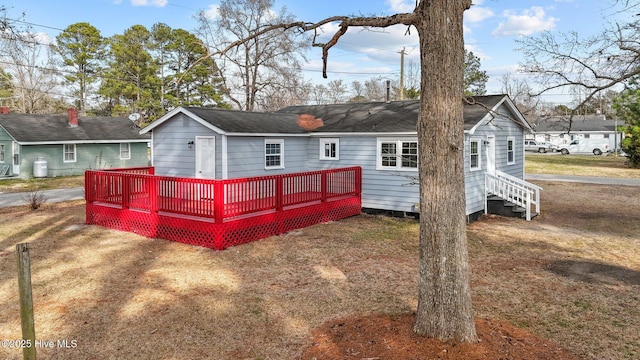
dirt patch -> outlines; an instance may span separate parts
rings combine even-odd
[[[301,359],[324,359],[328,360],[349,359],[405,359],[409,360],[428,359],[468,360],[492,359],[533,360],[537,359],[544,360],[576,360],[577,358],[552,341],[542,339],[502,321],[487,319],[476,319],[476,330],[481,341],[476,344],[464,344],[446,343],[416,335],[412,330],[415,314],[405,314],[398,316],[376,315],[371,316],[355,317],[328,322],[314,332],[312,345],[305,349]]]

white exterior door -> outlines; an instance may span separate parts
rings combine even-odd
[[[215,137],[203,136],[197,136],[195,142],[195,162],[196,178],[215,179]]]
[[[492,174],[490,175],[495,175],[496,166],[495,163],[496,154],[495,143],[495,135],[488,135],[486,142],[486,155],[487,173]]]
[[[20,146],[17,142],[13,142],[12,145],[12,151],[13,157],[12,161],[13,169],[12,168],[13,174],[20,174],[20,161],[21,163],[20,154]]]

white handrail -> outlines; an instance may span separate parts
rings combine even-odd
[[[535,213],[540,213],[540,199],[539,195],[542,188],[538,186],[500,171],[496,170],[495,175],[491,174],[485,174],[485,198],[490,194],[495,195],[514,204],[525,208],[527,221],[531,221],[532,205],[535,205]],[[487,211],[488,205],[485,203],[485,214]]]

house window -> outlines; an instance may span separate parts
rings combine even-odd
[[[470,142],[470,170],[472,171],[479,170],[481,167],[480,152],[480,148],[481,140],[479,139],[471,139]]]
[[[131,143],[120,143],[120,159],[124,160],[129,159],[131,159],[130,144]]]
[[[508,137],[507,140],[507,164],[514,164],[515,162],[515,147],[514,149],[515,143],[515,138],[513,137]]]
[[[76,145],[74,144],[64,144],[63,147],[63,151],[64,155],[63,160],[65,163],[68,162],[76,162]]]
[[[418,166],[418,144],[417,140],[411,139],[404,140],[394,139],[378,139],[377,164],[377,169],[402,170],[416,170]]]
[[[14,142],[12,143],[13,157],[13,165],[17,166],[20,165],[20,146],[18,143]]]
[[[320,160],[339,160],[339,139],[335,138],[336,139],[319,139],[320,152],[319,157]]]
[[[5,146],[4,144],[0,144],[0,162],[3,163],[5,162]]]
[[[284,140],[265,140],[265,169],[279,169],[284,168],[283,150],[284,146]]]

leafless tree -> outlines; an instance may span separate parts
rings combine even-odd
[[[56,87],[58,82],[56,67],[51,47],[42,43],[35,34],[26,30],[21,33],[15,33],[8,37],[2,36],[0,43],[0,57],[5,64],[5,70],[11,74],[14,87],[14,94],[17,98],[16,104],[19,107],[15,110],[22,113],[34,113],[42,111],[48,111],[52,100],[50,95]]]
[[[519,42],[526,60],[522,67],[524,71],[534,74],[543,87],[539,94],[561,89],[577,89],[581,95],[572,109],[574,111],[591,102],[597,94],[629,81],[640,74],[640,24],[637,20],[638,15],[623,17],[625,22],[606,22],[613,15],[635,13],[640,7],[640,2],[636,0],[610,0],[604,11],[603,20],[607,28],[594,37],[582,38],[577,32],[561,33],[545,32],[538,36],[525,38]]]
[[[382,101],[386,100],[386,80],[381,77],[376,77],[378,78],[373,78],[369,80],[365,81],[365,96],[371,101]]]
[[[329,99],[331,103],[336,104],[344,102],[348,90],[347,87],[341,79],[336,80],[332,80],[327,83],[327,87]]]
[[[464,168],[463,97],[464,46],[463,41],[463,12],[471,6],[471,0],[417,0],[414,12],[378,17],[360,17],[336,16],[313,22],[278,23],[263,27],[251,36],[239,39],[221,51],[225,53],[266,33],[273,31],[287,30],[316,32],[324,25],[335,22],[339,23],[339,29],[327,43],[313,43],[322,48],[325,78],[330,50],[351,27],[384,28],[395,25],[406,25],[409,31],[416,30],[419,36],[421,63],[421,95],[417,129],[419,145],[420,221],[418,306],[414,331],[419,334],[443,340],[452,340],[474,342],[478,340],[475,328],[471,298],[466,232]]]
[[[518,108],[520,112],[526,116],[532,116],[536,115],[536,111],[539,104],[539,96],[533,95],[535,91],[533,90],[525,79],[512,76],[512,74],[504,74],[501,80],[502,88],[501,86],[501,91],[510,97]]]
[[[281,75],[283,80],[286,79],[286,81],[276,82],[272,83],[272,86],[266,87],[262,96],[258,99],[259,101],[257,104],[260,109],[264,111],[275,111],[291,105],[298,105],[307,103],[312,93],[313,86],[309,82],[305,82],[303,78],[285,71]],[[295,89],[295,91],[290,90]]]
[[[267,104],[266,94],[274,95],[274,86],[294,97],[299,93],[298,81],[292,77],[299,77],[300,63],[303,53],[309,46],[309,40],[299,32],[292,32],[276,28],[268,32],[258,32],[261,28],[274,23],[290,23],[294,18],[283,8],[278,14],[273,11],[274,0],[222,0],[218,8],[218,15],[214,18],[202,11],[198,18],[200,26],[197,32],[211,50],[221,71],[221,75],[228,90],[227,96],[238,108],[249,111],[258,110],[260,104]],[[230,39],[250,39],[252,39],[229,48]],[[284,71],[288,72],[286,77],[281,76]]]
[[[363,84],[361,82],[357,81],[353,81],[351,84],[351,88],[353,91],[355,99],[356,98],[363,98],[364,96],[365,89]]]
[[[311,103],[319,105],[326,104],[330,103],[329,102],[328,91],[327,87],[321,84],[317,84],[311,88],[310,97],[310,99]]]

